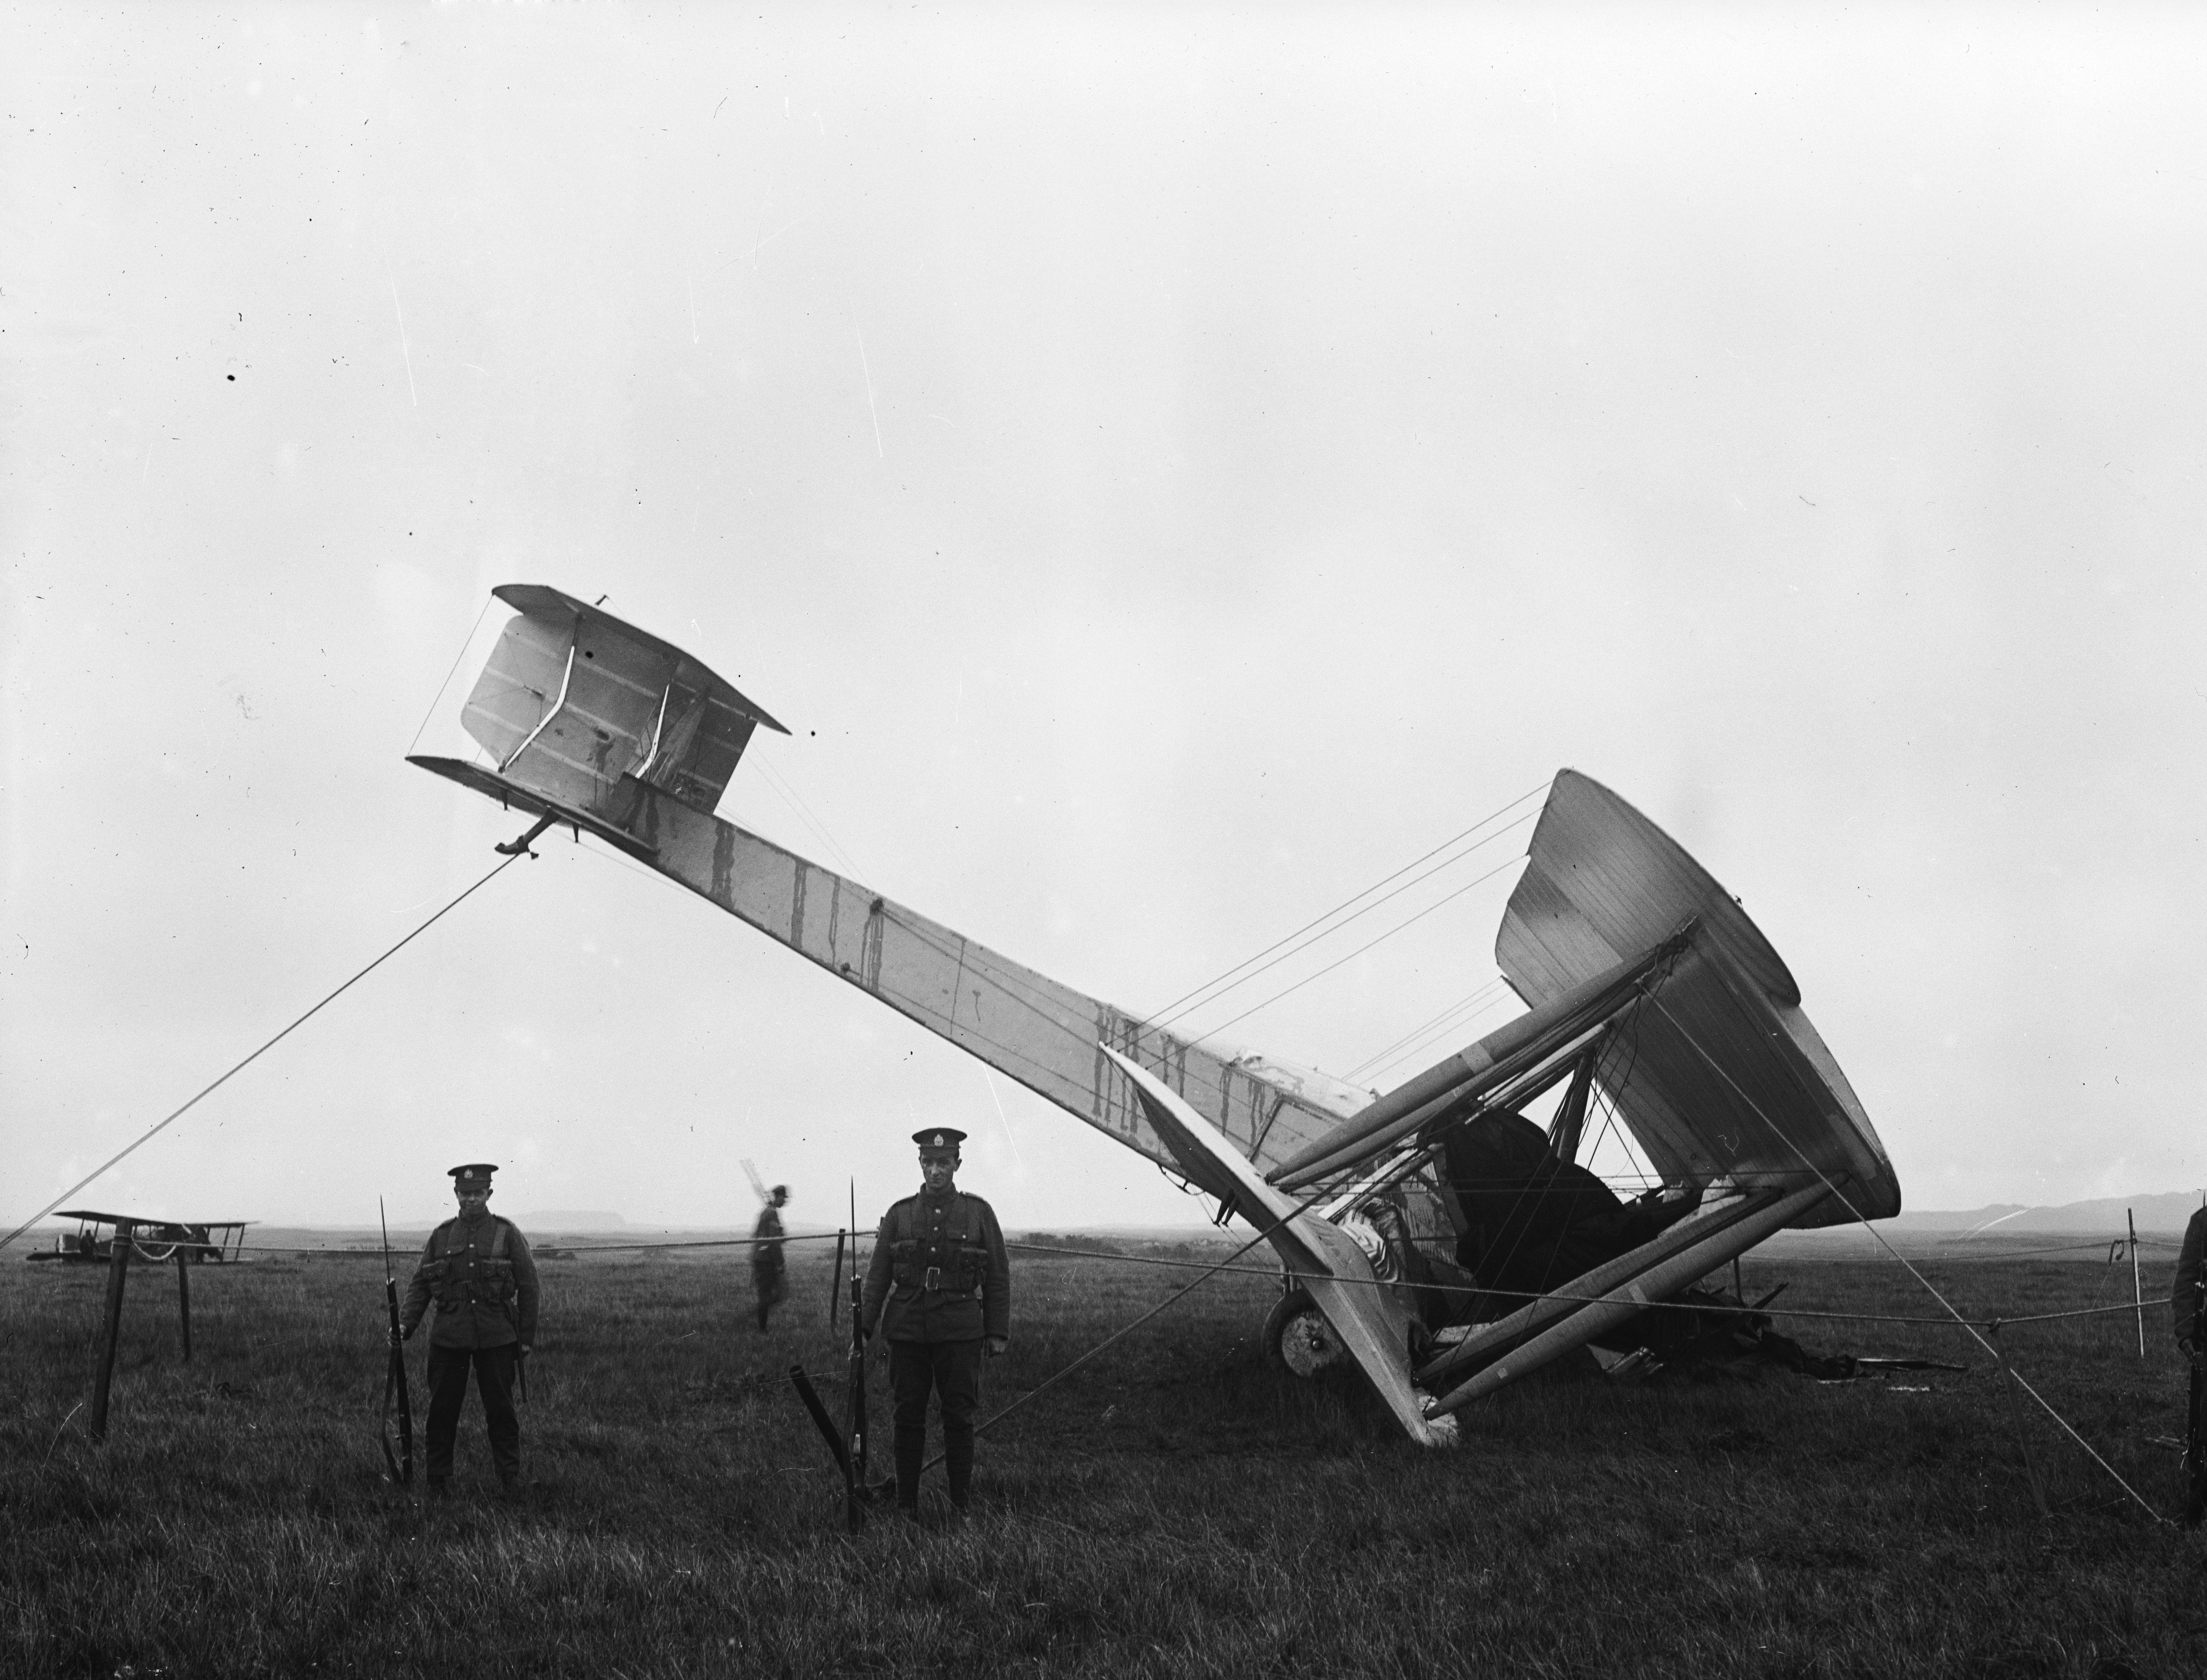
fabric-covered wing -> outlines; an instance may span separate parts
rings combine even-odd
[[[565,808],[602,813],[624,775],[655,786],[707,815],[713,810],[756,726],[787,729],[700,662],[678,649],[555,589],[536,585],[505,585],[493,593],[517,609],[463,708],[463,726],[493,757],[500,775]]]
[[[1827,1198],[1803,1222],[1816,1224],[1894,1216],[1901,1205],[1898,1179],[1866,1113],[1804,1013],[1792,975],[1743,910],[1681,847],[1627,803],[1593,780],[1568,770],[1558,774],[1531,843],[1528,870],[1513,894],[1496,942],[1497,963],[1516,991],[1535,1007],[1657,941],[1688,915],[1700,918],[1691,948],[1653,989],[1653,996],[1610,1037],[1596,1077],[1655,1169],[1666,1179],[1732,1180],[1744,1187],[1795,1187],[1827,1177],[1854,1210]]]

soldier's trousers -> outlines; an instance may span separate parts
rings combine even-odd
[[[472,1368],[482,1402],[487,1434],[497,1474],[502,1482],[510,1481],[519,1474],[520,1425],[511,1398],[519,1352],[515,1343],[472,1349],[431,1346],[427,1371],[430,1396],[427,1432],[427,1474],[432,1483],[446,1480],[452,1470],[457,1428]]]
[[[788,1298],[786,1269],[780,1264],[766,1266],[754,1264],[754,1278],[757,1325],[761,1333],[768,1330],[770,1309]]]
[[[942,1342],[891,1342],[888,1372],[894,1397],[894,1455],[899,1503],[908,1509],[916,1507],[925,1443],[926,1418],[931,1390],[940,1394],[946,1471],[952,1503],[962,1508],[966,1504],[974,1457],[974,1415],[979,1399],[983,1340],[978,1339]]]

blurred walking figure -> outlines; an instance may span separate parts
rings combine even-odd
[[[771,1308],[787,1298],[787,1288],[782,1225],[779,1211],[788,1201],[787,1186],[775,1185],[768,1195],[755,1225],[751,1261],[757,1303],[757,1329],[762,1335],[768,1330]]]
[[[894,1452],[898,1502],[904,1515],[915,1520],[930,1390],[940,1395],[945,1466],[952,1504],[961,1514],[967,1509],[975,1450],[974,1413],[978,1406],[982,1358],[1001,1356],[1008,1345],[1010,1300],[1008,1256],[996,1217],[987,1202],[955,1188],[964,1132],[941,1127],[914,1133],[924,1184],[919,1193],[895,1203],[881,1223],[863,1293],[860,1321],[864,1335],[886,1334],[894,1403]]]
[[[451,1473],[458,1426],[471,1371],[481,1400],[493,1462],[502,1489],[510,1494],[518,1490],[520,1427],[512,1397],[516,1378],[534,1342],[539,1300],[537,1274],[527,1240],[511,1222],[487,1212],[493,1165],[470,1163],[450,1169],[459,1213],[432,1231],[410,1283],[401,1316],[401,1336],[411,1337],[434,1297],[439,1312],[432,1332],[427,1375],[431,1395],[427,1428],[427,1479],[430,1497],[444,1497]]]

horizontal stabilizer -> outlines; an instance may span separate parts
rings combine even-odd
[[[508,584],[493,593],[516,609],[462,709],[462,725],[490,756],[499,774],[559,806],[623,820],[612,806],[624,779],[656,788],[704,814],[713,811],[757,726],[789,732],[761,708],[686,652],[558,590],[539,585]]]
[[[649,862],[657,851],[656,846],[618,825],[590,812],[573,808],[468,761],[427,755],[410,755],[406,761],[534,816],[551,818],[555,823],[587,830],[637,858]]]
[[[1408,1318],[1393,1288],[1380,1282],[1361,1249],[1349,1235],[1268,1184],[1223,1137],[1157,1077],[1105,1045],[1103,1049],[1133,1082],[1151,1130],[1169,1147],[1185,1175],[1207,1188],[1223,1185],[1231,1211],[1265,1233],[1286,1268],[1302,1286],[1408,1434],[1422,1444],[1440,1444],[1450,1438],[1428,1423],[1408,1367]]]

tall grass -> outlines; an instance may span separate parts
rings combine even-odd
[[[523,1418],[527,1495],[499,1502],[471,1400],[452,1503],[427,1508],[384,1483],[375,1437],[381,1374],[380,1268],[351,1258],[266,1260],[194,1276],[194,1361],[179,1361],[171,1277],[133,1275],[107,1442],[84,1434],[103,1284],[97,1268],[0,1268],[0,1432],[9,1540],[0,1578],[0,1670],[27,1675],[1349,1674],[2126,1676],[2207,1672],[2200,1542],[2150,1520],[2042,1418],[2025,1424],[2055,1511],[2041,1519],[2023,1475],[2013,1414],[1975,1344],[1936,1328],[1791,1324],[1814,1346],[1963,1359],[1971,1370],[1827,1385],[1787,1375],[1636,1383],[1564,1374],[1519,1385],[1466,1415],[1461,1450],[1433,1454],[1407,1444],[1353,1378],[1301,1384],[1266,1366],[1254,1342],[1272,1287],[1261,1278],[1222,1277],[1026,1408],[983,1443],[976,1519],[955,1528],[936,1501],[918,1531],[882,1518],[848,1539],[828,1459],[781,1373],[839,1369],[824,1262],[801,1257],[773,1335],[750,1327],[748,1270],[725,1253],[547,1261],[543,1331]],[[2142,1362],[2129,1320],[2113,1317],[2006,1331],[2019,1366],[2150,1500],[2173,1504],[2184,1390],[2158,1327]],[[1115,1263],[1020,1257],[1014,1352],[988,1372],[991,1408],[1026,1390],[1186,1279]],[[1750,1290],[1791,1278],[1783,1306],[1920,1313],[1929,1304],[1891,1265],[1812,1259],[1749,1262]],[[1940,1272],[1965,1311],[2013,1313],[2087,1303],[2105,1280],[2092,1264],[2025,1259]]]

